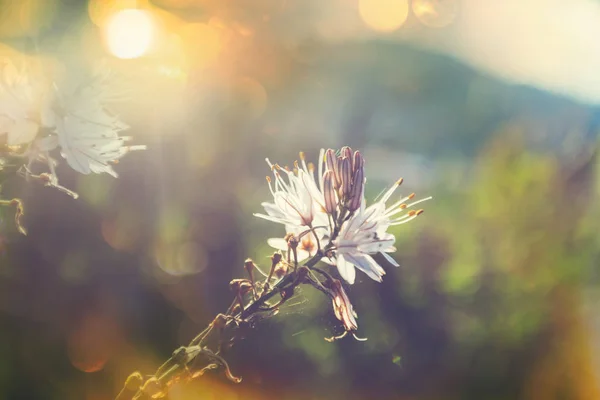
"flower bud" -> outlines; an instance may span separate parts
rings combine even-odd
[[[343,146],[340,152],[340,158],[346,158],[346,157],[352,160],[352,149],[348,146]]]
[[[364,169],[364,158],[360,152],[359,151],[355,151],[353,157],[353,174],[357,174],[355,173],[360,169]]]
[[[325,154],[325,160],[326,166],[328,171],[333,171],[335,176],[335,172],[337,169],[337,156],[335,155],[335,151],[332,149],[328,149]]]
[[[281,263],[278,263],[274,270],[274,274],[277,278],[281,278],[285,276],[287,274],[288,268],[287,264],[283,262],[279,262]]]
[[[335,217],[336,207],[337,206],[336,201],[336,197],[332,182],[334,178],[333,171],[326,171],[324,175],[323,182],[323,191],[325,203],[325,209],[327,213]]]
[[[345,156],[341,161],[340,173],[341,177],[341,190],[342,198],[347,202],[349,196],[352,189],[352,166],[351,159]]]
[[[279,252],[275,252],[271,257],[272,265],[275,265],[280,262],[282,258],[282,254]]]
[[[340,281],[336,279],[334,279],[327,285],[331,291],[333,307],[336,318],[341,321],[344,326],[345,330],[350,332],[355,331],[358,329],[356,318],[357,316],[349,299]]]
[[[341,167],[342,169],[342,158],[338,157],[336,162],[335,165],[336,166],[335,173],[334,187],[337,190],[341,197],[340,189],[342,184]]]
[[[252,259],[248,258],[244,263],[244,267],[248,273],[251,273],[256,267]]]
[[[352,188],[348,201],[347,206],[350,211],[355,211],[359,209],[363,199],[364,183],[365,182],[364,175],[364,168],[359,168],[354,175],[353,179]]]
[[[218,314],[215,318],[212,323],[215,328],[220,329],[224,328],[225,327],[228,320],[227,321],[227,316],[223,314]]]
[[[244,279],[233,279],[230,283],[230,289],[235,292],[239,292],[241,294],[245,294],[251,291],[252,289],[252,285],[251,283]]]

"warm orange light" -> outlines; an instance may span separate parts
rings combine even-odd
[[[148,0],[88,0],[88,14],[92,22],[99,27],[104,27],[110,17],[122,10],[134,8],[148,8]]]
[[[409,9],[408,0],[359,0],[359,13],[364,22],[373,30],[384,32],[391,32],[402,26],[408,17]]]
[[[137,58],[145,54],[150,48],[152,44],[156,33],[155,24],[151,14],[146,11],[135,9],[126,9],[116,13],[108,20],[104,30],[105,41],[109,51],[118,58],[125,59],[130,59]]]
[[[219,35],[216,29],[209,25],[201,23],[191,23],[185,25],[177,32],[183,46],[189,67],[200,68],[205,67],[217,60],[221,49],[221,44]]]

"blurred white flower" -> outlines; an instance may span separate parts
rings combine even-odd
[[[6,135],[6,144],[9,146],[16,146],[30,143],[37,135],[39,128],[38,119],[35,114],[35,105],[38,101],[39,94],[37,89],[24,69],[18,70],[15,65],[5,59],[0,65],[0,135]]]
[[[106,76],[102,75],[95,78],[90,84],[81,86],[71,95],[63,98],[57,93],[58,108],[52,109],[47,109],[43,116],[47,126],[54,128],[52,136],[44,138],[44,148],[50,150],[58,146],[62,156],[73,169],[83,174],[96,173],[108,173],[116,178],[117,174],[111,166],[129,151],[146,149],[146,146],[127,146],[126,142],[131,138],[118,135],[124,130],[128,129],[127,125],[116,116],[111,114],[106,108],[105,102],[108,98],[108,89],[105,81]]]
[[[405,197],[386,208],[386,203],[402,182],[401,179],[372,205],[366,208],[364,198],[360,207],[349,219],[342,224],[338,237],[332,241],[334,246],[330,260],[325,259],[325,261],[335,265],[343,279],[352,285],[355,280],[355,267],[362,271],[375,281],[381,282],[385,271],[370,255],[381,253],[393,266],[398,266],[395,260],[387,254],[396,250],[394,246],[395,237],[386,230],[391,226],[403,224],[411,221],[421,214],[423,210],[410,210],[410,208],[424,201],[431,199],[431,197],[419,200],[409,204],[405,202],[414,198],[414,194]]]

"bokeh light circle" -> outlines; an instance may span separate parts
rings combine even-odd
[[[155,24],[151,14],[146,11],[135,9],[125,9],[114,14],[108,21],[104,29],[105,40],[109,51],[115,56],[122,59],[130,59],[137,58],[145,54],[151,47],[155,34]]]
[[[365,24],[374,30],[382,32],[391,32],[396,30],[402,26],[408,18],[409,10],[409,5],[408,0],[359,0],[359,13]]]

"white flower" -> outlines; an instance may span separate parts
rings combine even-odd
[[[145,146],[126,146],[125,143],[131,138],[119,136],[120,132],[129,128],[118,117],[111,114],[105,107],[104,102],[107,97],[107,89],[102,76],[89,84],[78,88],[72,95],[60,100],[60,106],[58,110],[46,110],[45,119],[54,129],[55,136],[45,137],[44,148],[49,149],[59,146],[63,157],[73,169],[83,174],[96,173],[107,173],[117,178],[117,173],[113,170],[112,165],[129,151],[145,149]]]
[[[0,135],[7,134],[6,144],[10,146],[17,146],[31,142],[37,134],[39,129],[39,124],[35,115],[36,90],[28,76],[24,70],[19,71],[11,62],[4,61],[0,67]]]
[[[340,281],[336,279],[329,283],[328,287],[331,291],[333,307],[336,318],[342,322],[346,333],[355,331],[359,328],[356,319],[358,317]]]
[[[297,238],[299,237],[298,245],[296,249],[297,261],[299,262],[315,255],[319,247],[319,243],[323,240],[324,234],[324,229],[316,229],[313,231],[308,231],[304,229],[288,226],[286,226],[286,234],[292,234]],[[270,238],[267,242],[272,247],[278,250],[284,251],[288,251],[288,242],[283,238]]]
[[[328,217],[325,212],[323,195],[315,178],[313,168],[307,165],[301,153],[301,166],[297,162],[295,170],[291,171],[273,164],[267,158],[266,160],[274,175],[274,183],[268,176],[267,179],[274,203],[265,202],[261,203],[267,214],[258,213],[253,215],[261,218],[286,225],[289,229],[294,230],[301,227],[308,228],[328,225]]]
[[[393,266],[398,266],[395,260],[386,253],[395,251],[394,245],[395,237],[386,231],[390,226],[399,225],[409,222],[421,214],[422,210],[408,210],[417,204],[432,198],[430,197],[408,204],[404,203],[413,198],[414,194],[404,197],[387,208],[385,204],[403,181],[401,179],[391,188],[374,204],[366,208],[364,199],[359,210],[343,223],[338,236],[333,241],[334,246],[333,257],[329,262],[336,265],[341,277],[352,285],[355,280],[355,267],[362,271],[375,281],[381,282],[386,271],[370,256],[380,252]]]

